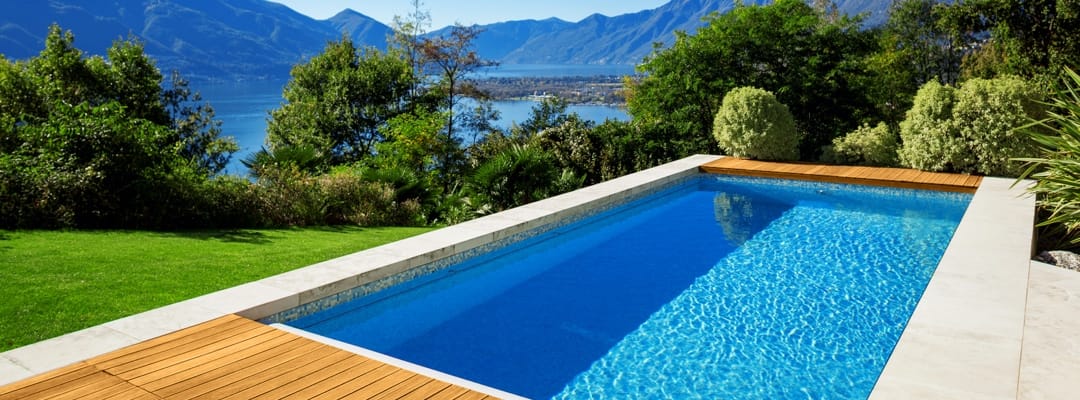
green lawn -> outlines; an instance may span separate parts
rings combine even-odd
[[[433,228],[373,228],[343,227],[329,228],[179,232],[108,231],[0,231],[0,352],[151,309],[248,282],[429,231]]]

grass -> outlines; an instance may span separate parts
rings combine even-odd
[[[343,227],[268,230],[199,231],[195,232],[97,231],[0,231],[0,309],[0,352],[166,305],[422,233],[433,228],[373,228]]]

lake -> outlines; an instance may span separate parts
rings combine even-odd
[[[240,148],[226,169],[226,173],[247,174],[247,169],[239,161],[260,149],[265,143],[268,111],[280,107],[282,100],[281,94],[285,81],[250,81],[231,83],[193,83],[192,88],[202,93],[204,99],[214,107],[218,119],[222,121],[222,134],[236,137]],[[481,78],[506,77],[556,77],[612,75],[628,75],[634,73],[634,67],[629,65],[531,65],[517,64],[488,69],[477,74]],[[531,110],[537,103],[532,101],[499,101],[493,102],[501,117],[496,125],[506,130],[515,122],[520,123],[528,118]],[[582,118],[599,123],[609,119],[624,121],[630,119],[624,108],[612,106],[594,105],[571,105],[567,111],[579,114]]]

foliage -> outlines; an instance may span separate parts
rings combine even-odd
[[[352,168],[336,168],[328,173],[317,175],[308,175],[294,165],[287,165],[281,168],[270,168],[263,170],[256,188],[258,213],[265,218],[270,226],[310,226],[347,224],[365,226],[402,225],[414,225],[426,222],[419,219],[421,212],[418,198],[398,201],[394,187],[387,183],[365,179],[362,172]]]
[[[863,85],[885,119],[891,123],[898,123],[903,117],[903,113],[910,108],[913,97],[921,86],[932,80],[955,85],[960,78],[960,71],[965,45],[970,42],[970,35],[956,28],[952,22],[954,11],[947,4],[934,0],[894,0],[889,9],[889,18],[879,34],[879,51],[869,56],[866,61],[873,76],[870,83]]]
[[[1028,118],[1038,118],[1042,111],[1037,102],[1042,92],[1032,84],[1018,77],[1004,77],[990,80],[975,79],[965,82],[959,90],[932,82],[921,88],[907,119],[901,123],[901,136],[903,144],[899,152],[900,160],[903,165],[924,170],[960,172],[1014,177],[1019,172],[1019,166],[1009,162],[1009,158],[1030,156],[1034,150],[1033,144],[1025,137],[1014,130],[1023,125]]]
[[[319,159],[331,166],[363,160],[373,155],[376,144],[383,140],[380,130],[389,120],[406,111],[406,105],[415,77],[409,64],[397,56],[386,54],[372,48],[360,49],[347,37],[339,41],[329,43],[323,52],[313,57],[306,63],[296,65],[290,73],[291,78],[283,90],[284,103],[281,108],[272,111],[267,125],[267,141],[271,150],[285,146],[310,146],[319,153]]]
[[[438,157],[438,169],[443,175],[441,179],[445,188],[449,188],[451,181],[461,176],[464,170],[465,158],[460,149],[460,139],[455,128],[464,125],[471,127],[474,131],[489,128],[489,122],[492,117],[498,117],[492,111],[491,105],[486,103],[488,96],[473,85],[467,75],[481,68],[496,65],[496,63],[481,58],[473,48],[473,42],[482,31],[478,26],[465,26],[457,24],[451,27],[447,33],[441,36],[421,38],[416,44],[423,72],[437,75],[440,79],[432,88],[431,93],[441,96],[440,108],[448,113],[445,126],[445,135],[443,139],[443,148],[445,152]],[[458,112],[463,98],[471,98],[480,103],[471,113]]]
[[[473,174],[470,179],[471,198],[479,199],[480,203],[490,205],[492,211],[500,211],[580,187],[582,180],[571,172],[558,170],[550,154],[536,147],[516,145],[480,166]]]
[[[738,157],[766,160],[797,160],[800,136],[795,127],[795,122],[787,106],[780,103],[772,93],[758,88],[742,87],[730,91],[724,98],[721,106],[716,115],[713,133],[720,146],[727,154]]]
[[[0,231],[0,283],[0,316],[0,352],[156,308],[426,232],[432,228],[399,228],[321,227],[321,228],[261,230],[208,230],[171,232],[125,231]]]
[[[961,138],[956,126],[952,124],[953,108],[956,102],[956,88],[944,85],[932,80],[920,88],[914,100],[914,105],[900,125],[900,135],[903,143],[898,152],[899,160],[903,166],[930,171],[938,171],[957,170],[962,164],[963,152],[966,147]]]
[[[600,174],[601,168],[601,160],[604,151],[603,144],[598,136],[593,133],[593,123],[581,119],[578,115],[573,114],[558,125],[547,128],[534,137],[533,143],[551,154],[557,167],[570,172],[577,176],[584,178],[586,184],[595,184],[603,180]]]
[[[872,108],[861,86],[869,75],[861,59],[875,49],[874,33],[860,29],[859,20],[846,17],[829,18],[800,0],[780,0],[765,6],[737,6],[729,12],[709,17],[706,24],[693,35],[678,32],[674,45],[666,49],[659,49],[649,56],[639,68],[646,76],[638,82],[628,82],[628,107],[635,120],[666,132],[678,156],[711,152],[715,147],[709,135],[713,130],[714,118],[726,93],[736,87],[753,86],[773,92],[781,102],[789,106],[799,130],[805,138],[800,150],[802,159],[811,159],[837,135],[854,129]]]
[[[1037,195],[1038,203],[1044,214],[1039,225],[1055,233],[1054,237],[1065,237],[1072,246],[1080,246],[1080,162],[1080,109],[1080,75],[1070,69],[1066,69],[1058,90],[1048,101],[1049,110],[1046,117],[1026,125],[1023,130],[1038,146],[1038,157],[1020,158],[1026,165],[1019,179],[1033,178],[1037,182],[1028,189]]]
[[[882,122],[876,126],[864,125],[846,135],[835,139],[831,148],[826,153],[831,163],[894,167],[899,164],[897,153],[899,145],[897,132],[891,129],[886,123]]]
[[[108,58],[86,57],[74,45],[74,35],[52,25],[40,56],[14,63],[0,58],[0,144],[4,153],[0,161],[0,201],[3,205],[0,227],[179,227],[204,218],[206,212],[191,205],[202,201],[210,178],[219,172],[236,146],[232,140],[221,138],[211,108],[191,105],[192,95],[185,82],[176,76],[171,90],[162,89],[162,76],[136,39],[116,41],[107,51]]]
[[[954,5],[956,17],[953,22],[958,28],[978,32],[989,32],[990,39],[978,39],[971,43],[975,51],[965,61],[964,69],[967,76],[988,78],[1008,74],[1012,74],[1030,78],[1060,70],[1064,67],[1073,67],[1080,64],[1080,6],[1080,2],[1068,0],[967,0]]]

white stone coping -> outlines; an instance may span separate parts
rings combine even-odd
[[[984,178],[973,198],[938,266],[879,379],[870,397],[874,400],[891,399],[1014,399],[1018,397],[1021,351],[1024,336],[1035,211],[1035,198],[1024,191],[1030,181],[1013,187],[1014,179]]]
[[[498,213],[281,274],[170,305],[8,351],[0,354],[0,385],[11,383],[231,314],[258,320],[322,298],[355,288],[509,236],[594,209],[617,203],[624,199],[700,173],[698,167],[721,157],[708,155],[696,155],[660,166]]]

